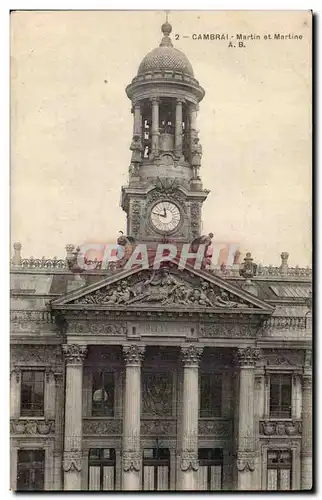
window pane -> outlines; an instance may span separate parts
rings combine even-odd
[[[89,460],[94,459],[99,459],[100,457],[100,449],[98,448],[93,449],[93,448],[89,450]]]
[[[154,490],[154,466],[144,466],[144,490],[146,491],[150,491]]]
[[[32,371],[23,371],[22,374],[22,382],[25,383],[32,382]]]
[[[290,469],[281,469],[280,472],[280,490],[289,490],[291,489],[290,484],[291,486],[291,473]]]
[[[200,407],[200,417],[215,416],[221,416],[222,389],[222,379],[221,375],[213,374],[201,374],[201,384]]]
[[[152,448],[150,449],[144,449],[143,453],[143,457],[146,458],[151,458],[151,460],[154,456],[154,449]]]
[[[103,490],[105,491],[110,490],[108,491],[114,490],[114,466],[104,466],[103,469]]]
[[[211,482],[210,489],[213,490],[220,490],[221,488],[221,479],[222,469],[221,465],[213,465],[215,466],[211,466]]]
[[[90,466],[89,469],[89,490],[100,490],[100,466]]]
[[[268,469],[267,472],[267,490],[277,490],[277,469]]]
[[[157,490],[162,491],[168,490],[169,474],[169,470],[168,466],[158,466],[157,469],[157,479],[158,481]]]
[[[208,489],[207,480],[208,467],[206,466],[199,466],[199,468],[197,474],[197,484],[198,490],[206,490]]]
[[[17,476],[17,491],[44,491],[44,479],[45,457],[45,450],[19,450],[18,453]]]
[[[92,411],[93,415],[103,415],[114,416],[114,374],[110,372],[100,371],[98,372],[93,372],[92,400]]]

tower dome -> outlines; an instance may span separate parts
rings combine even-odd
[[[161,30],[164,36],[159,46],[148,53],[143,59],[138,69],[138,76],[148,72],[161,71],[171,71],[180,72],[184,74],[187,74],[193,77],[194,75],[192,66],[185,54],[173,47],[171,40],[169,36],[172,30],[172,25],[168,22],[166,22],[162,25]]]

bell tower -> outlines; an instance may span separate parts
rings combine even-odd
[[[133,134],[130,148],[132,152],[128,185],[122,187],[121,206],[127,214],[127,234],[142,242],[155,242],[166,239],[186,244],[201,234],[201,207],[209,192],[203,189],[200,173],[202,150],[198,137],[197,120],[198,105],[205,93],[194,76],[193,68],[185,55],[173,46],[170,36],[172,29],[171,24],[167,21],[160,27],[163,35],[160,45],[146,55],[139,66],[137,74],[126,88],[127,97],[132,101],[133,125]]]

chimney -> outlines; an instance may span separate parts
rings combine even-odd
[[[281,275],[286,276],[288,273],[288,263],[289,253],[286,252],[282,252],[281,255],[281,262],[280,271]]]
[[[21,250],[22,246],[21,243],[17,242],[13,244],[14,251],[14,255],[12,261],[13,266],[16,267],[21,267],[22,263],[21,254]]]

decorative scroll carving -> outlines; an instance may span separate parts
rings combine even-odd
[[[206,435],[210,435],[208,434],[214,435],[217,437],[228,437],[229,433],[230,433],[231,425],[229,421],[220,421],[212,420],[208,419],[210,420],[199,420],[198,426],[199,430],[199,434]]]
[[[46,310],[38,310],[40,311],[32,310],[11,310],[10,313],[10,320],[14,322],[24,322],[28,321],[35,322],[40,322],[53,323],[53,319],[50,312]]]
[[[11,359],[14,366],[25,364],[31,365],[34,364],[48,364],[53,365],[62,363],[62,358],[60,348],[56,346],[32,345],[15,345],[11,347]]]
[[[237,459],[236,464],[238,471],[242,472],[247,471],[251,471],[251,472],[255,470],[255,461],[254,452],[239,451],[237,454]]]
[[[79,451],[64,451],[63,470],[66,472],[72,471],[74,470],[78,472],[81,472],[82,468],[82,454],[81,450],[77,450]]]
[[[283,316],[272,316],[263,322],[263,325],[261,329],[263,334],[267,331],[276,330],[302,330],[307,328],[307,324],[306,317],[301,317],[289,316],[291,317]]]
[[[133,200],[132,205],[131,227],[131,231],[134,236],[136,236],[139,232],[141,224],[141,205],[140,201],[136,200]]]
[[[141,452],[137,451],[123,451],[122,457],[123,467],[124,472],[132,471],[139,472],[141,468]]]
[[[176,420],[146,420],[142,419],[141,422],[141,435],[155,435],[157,436],[162,435],[176,435]]]
[[[162,268],[156,271],[146,270],[111,285],[104,287],[77,299],[73,303],[78,304],[119,305],[126,306],[140,304],[152,304],[184,306],[190,305],[204,308],[209,307],[226,309],[235,308],[243,308],[256,307],[233,294],[229,293],[223,290],[219,287],[195,276],[190,276],[186,273],[187,280],[183,279],[183,275],[171,273],[168,268]]]
[[[83,425],[83,435],[110,435],[121,434],[121,420],[117,419],[110,419],[98,420],[84,420]]]
[[[83,345],[73,344],[66,344],[62,346],[65,357],[66,363],[71,364],[82,364],[86,356],[87,352],[87,346]]]
[[[115,336],[125,336],[127,332],[127,326],[125,322],[115,323],[116,324],[111,324],[104,322],[97,322],[88,324],[87,322],[77,322],[73,323],[71,322],[69,327],[69,331],[77,333],[82,333],[86,334],[88,333],[97,334],[101,334]]]
[[[127,365],[140,365],[143,360],[145,348],[144,346],[140,346],[136,345],[132,344],[134,345],[127,346],[123,346],[123,353],[125,361]]]
[[[199,361],[201,357],[203,351],[203,347],[198,347],[194,345],[190,345],[186,346],[182,346],[181,349],[183,364],[186,366],[198,366]]]
[[[196,471],[199,469],[199,465],[198,454],[196,451],[191,451],[187,450],[181,452],[181,458],[180,462],[181,470],[183,471],[187,471],[191,470]]]
[[[293,436],[302,434],[302,421],[277,421],[269,420],[267,421],[260,421],[259,426],[260,434],[267,436]]]
[[[305,352],[304,365],[307,369],[308,368],[312,366],[312,350],[306,350]]]
[[[236,353],[236,358],[240,365],[241,366],[255,366],[256,362],[259,358],[260,354],[260,349],[248,346],[248,347],[237,348]]]
[[[190,206],[190,216],[191,220],[192,236],[193,238],[197,238],[200,234],[200,230],[201,210],[201,203],[199,202],[192,202]]]
[[[27,420],[18,419],[10,421],[10,430],[11,434],[36,435],[44,435],[53,434],[55,431],[55,422],[52,420]]]
[[[247,337],[254,338],[256,335],[256,328],[251,325],[243,325],[233,324],[229,325],[225,324],[205,323],[207,324],[200,325],[199,332],[200,337]]]
[[[143,414],[150,415],[167,415],[171,416],[172,412],[172,377],[167,373],[145,373],[143,379]]]
[[[277,350],[265,351],[265,358],[268,365],[279,366],[288,366],[286,367],[295,366],[301,366],[303,363],[303,351],[299,350],[291,350],[287,351],[285,350],[275,349]]]

